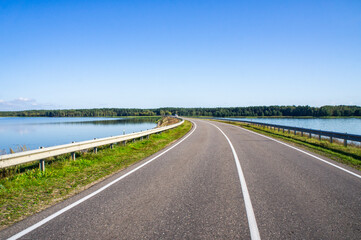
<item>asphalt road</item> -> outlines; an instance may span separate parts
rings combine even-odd
[[[361,239],[361,180],[359,172],[325,158],[320,157],[343,168],[341,170],[314,157],[272,140],[231,125],[201,120],[193,120],[197,127],[175,146],[170,147],[115,175],[68,200],[24,220],[0,232],[0,239],[5,239],[15,235],[23,239],[247,239],[259,237],[263,239]],[[237,155],[239,163],[238,168],[236,163]],[[343,169],[357,174],[353,175]]]

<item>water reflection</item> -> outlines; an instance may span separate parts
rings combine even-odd
[[[73,124],[78,125],[76,124],[85,125],[123,125],[141,123],[148,123],[150,122],[155,123],[157,119],[158,118],[125,118],[121,119],[107,120],[87,121],[81,121],[67,122],[49,123],[50,124]]]
[[[18,145],[22,146],[25,145],[29,149],[36,149],[41,146],[46,147],[69,143],[73,141],[79,142],[96,138],[100,138],[121,135],[124,133],[129,133],[147,130],[156,127],[156,122],[157,118],[99,118],[22,118],[14,117],[12,118],[0,118],[0,148],[1,152],[5,152],[9,153],[9,148],[16,149]]]
[[[361,118],[312,118],[308,119],[296,118],[231,118],[236,119],[250,121],[265,123],[296,127],[313,129],[317,130],[332,131],[337,132],[354,134],[361,135]]]

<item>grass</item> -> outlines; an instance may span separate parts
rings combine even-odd
[[[76,161],[71,160],[69,155],[60,156],[55,159],[49,159],[46,163],[46,172],[41,172],[37,167],[37,163],[27,166],[20,171],[18,168],[0,179],[0,230],[26,217],[42,210],[83,190],[93,185],[106,177],[111,175],[159,151],[186,134],[191,128],[191,123],[185,120],[185,123],[178,127],[159,134],[151,135],[149,140],[137,141],[133,143],[129,143],[125,146],[115,145],[113,150],[106,146],[99,149],[97,155],[89,152],[78,153]]]
[[[226,123],[242,127],[246,129],[260,133],[275,138],[287,141],[301,147],[305,147],[306,149],[327,157],[332,159],[336,161],[350,166],[356,169],[361,170],[361,147],[356,145],[349,144],[348,147],[343,146],[343,142],[334,139],[334,143],[330,143],[328,139],[323,139],[309,138],[308,135],[301,136],[301,133],[297,133],[295,136],[293,133],[284,132],[272,129],[260,127],[245,123],[229,121],[225,121],[217,120],[217,121]]]

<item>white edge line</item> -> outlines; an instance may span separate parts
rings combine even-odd
[[[217,128],[224,136],[227,140],[232,150],[236,164],[240,181],[242,190],[242,194],[243,194],[246,211],[249,226],[251,237],[252,240],[261,240],[255,216],[252,205],[245,178],[240,164],[238,156],[231,142],[225,133],[217,126],[213,124],[208,122],[210,124]]]
[[[302,150],[290,145],[283,142],[267,136],[257,133],[247,129],[245,129],[242,127],[238,127],[234,125],[229,124],[229,125],[237,128],[260,136],[271,140],[281,144],[298,151],[303,153],[316,159],[332,166],[348,173],[352,175],[361,179],[361,176],[353,172],[339,166],[321,158],[316,156],[312,154]]]
[[[197,126],[193,121],[191,121],[194,126],[193,130],[191,132],[178,142],[163,152],[149,160],[141,165],[125,174],[109,183],[96,191],[71,204],[68,206],[56,212],[37,223],[12,236],[12,237],[8,238],[8,240],[15,240],[27,234],[36,229],[55,218],[65,212],[73,208],[83,202],[103,191],[124,178],[138,170],[158,158],[172,149],[181,143],[189,137],[196,130]]]

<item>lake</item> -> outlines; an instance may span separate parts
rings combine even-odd
[[[8,154],[11,147],[14,151],[24,144],[28,150],[33,149],[37,149],[41,146],[46,147],[70,143],[73,141],[77,142],[99,138],[121,135],[125,132],[126,134],[151,129],[156,127],[155,118],[96,118],[87,118],[81,117],[77,118],[33,117],[0,117],[0,154]]]
[[[313,129],[318,130],[332,131],[337,132],[353,134],[361,135],[361,118],[223,118],[226,119],[233,119],[249,121],[281,125]]]

